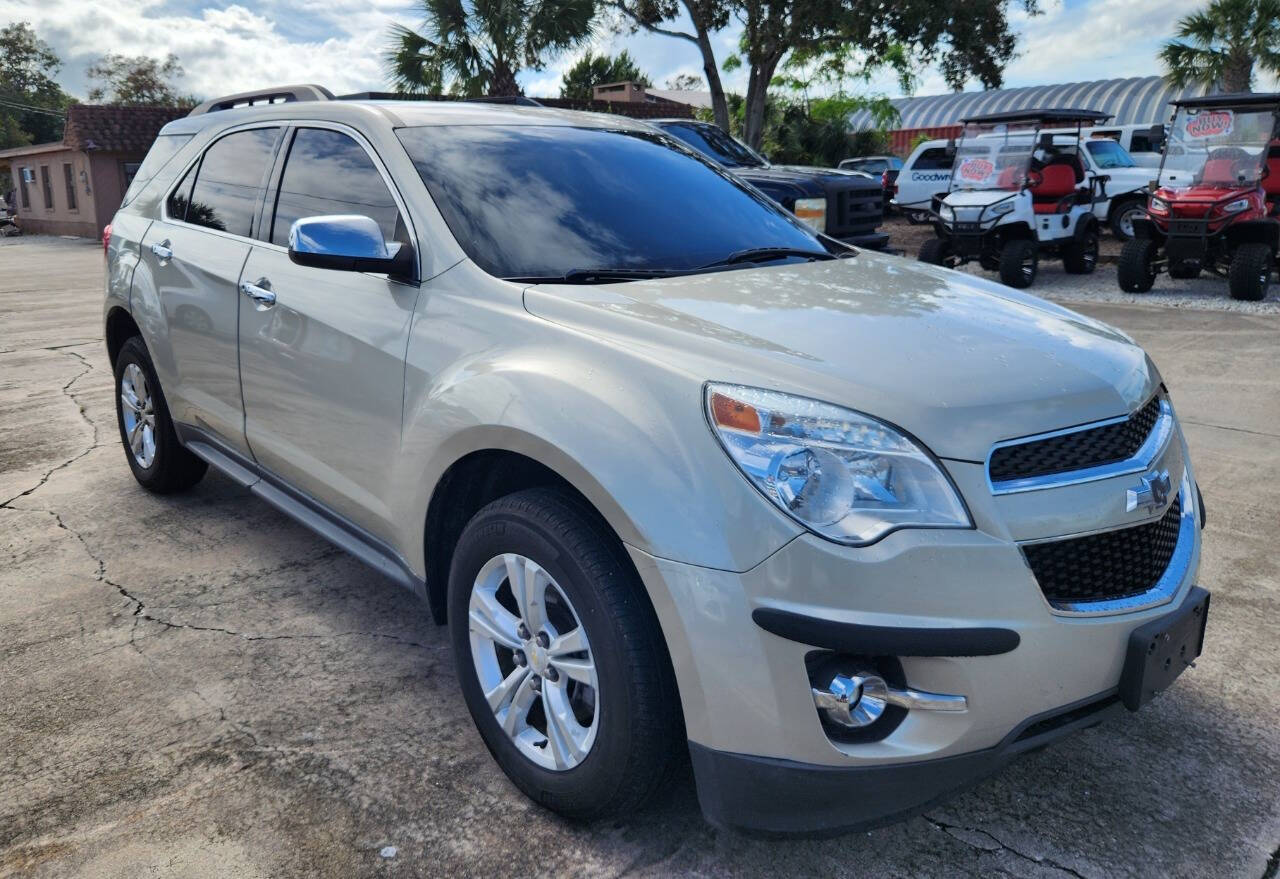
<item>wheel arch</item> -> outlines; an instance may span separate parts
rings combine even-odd
[[[1233,224],[1226,230],[1226,237],[1229,244],[1232,248],[1245,243],[1260,243],[1269,246],[1274,254],[1280,245],[1280,223],[1272,219],[1256,219]]]
[[[105,338],[109,359],[113,369],[120,350],[127,339],[135,335],[142,336],[141,330],[131,314],[123,306],[115,306],[107,313],[105,321]]]

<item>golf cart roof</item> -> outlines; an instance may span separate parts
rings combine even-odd
[[[1047,108],[999,112],[966,118],[961,121],[966,124],[974,123],[979,124],[1025,122],[1066,123],[1099,123],[1111,118],[1112,114],[1099,111],[1082,109]]]
[[[1236,94],[1212,95],[1180,99],[1172,102],[1176,107],[1209,108],[1227,108],[1265,106],[1270,105],[1280,107],[1280,93],[1234,93]]]

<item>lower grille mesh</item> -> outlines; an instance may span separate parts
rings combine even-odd
[[[1154,587],[1168,567],[1176,547],[1181,523],[1181,497],[1174,501],[1160,520],[1141,525],[1088,536],[1023,546],[1024,555],[1045,596],[1052,605],[1109,600],[1140,595]]]

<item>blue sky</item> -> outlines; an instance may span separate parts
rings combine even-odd
[[[387,89],[380,58],[391,22],[417,24],[420,14],[404,0],[327,0],[321,4],[290,0],[209,3],[202,0],[37,0],[0,0],[0,22],[28,20],[65,60],[60,79],[68,90],[82,98],[87,91],[84,69],[107,50],[128,54],[178,55],[187,72],[181,86],[202,98],[282,83],[317,82],[339,92]],[[1176,20],[1199,6],[1204,0],[1047,0],[1040,16],[1012,13],[1021,55],[1006,69],[1007,86],[1043,84],[1159,73],[1156,51],[1173,30]],[[633,34],[604,25],[591,43],[596,51],[628,49],[658,86],[677,73],[702,73],[696,48],[684,41],[642,33]],[[579,52],[553,59],[543,71],[526,71],[519,77],[528,95],[557,95],[561,77]],[[936,93],[947,90],[936,70],[924,70],[915,94]],[[714,35],[719,58],[727,56],[737,44],[737,27]],[[899,91],[892,77],[886,76],[872,83],[867,91],[894,96]],[[744,89],[742,71],[724,77],[730,89]]]

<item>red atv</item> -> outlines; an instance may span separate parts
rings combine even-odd
[[[1176,112],[1165,143],[1157,186],[1148,203],[1145,216],[1134,220],[1135,237],[1124,245],[1117,270],[1120,289],[1137,294],[1149,291],[1158,272],[1167,271],[1173,278],[1195,278],[1203,269],[1228,279],[1231,298],[1254,301],[1265,298],[1280,245],[1280,144],[1280,94],[1247,94],[1196,97],[1175,102]]]

